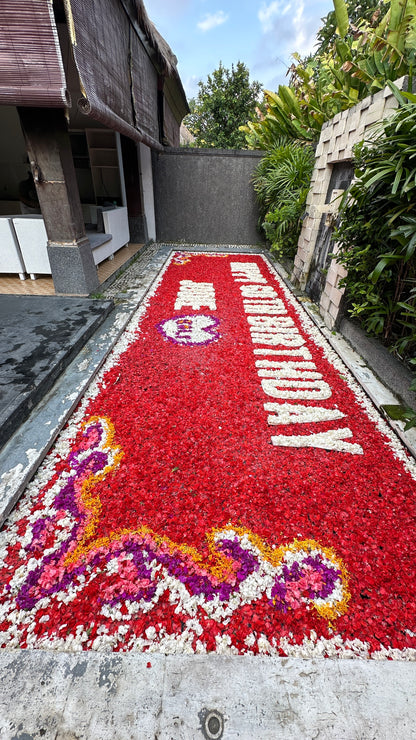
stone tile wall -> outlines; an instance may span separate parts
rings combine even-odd
[[[306,285],[318,235],[322,213],[335,216],[339,206],[339,191],[334,191],[331,203],[326,203],[333,165],[353,158],[353,146],[366,137],[371,126],[384,118],[397,107],[397,101],[389,87],[365,99],[352,108],[337,114],[332,120],[324,123],[316,151],[316,159],[306,206],[306,214],[298,244],[292,276],[292,283],[304,290]],[[339,280],[346,275],[344,268],[333,259],[328,270],[326,282],[320,301],[320,311],[326,325],[332,329],[336,324],[344,289],[339,287]],[[399,89],[407,89],[407,78],[403,77],[395,83]],[[336,255],[336,244],[332,252]]]

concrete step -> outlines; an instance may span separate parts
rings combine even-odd
[[[3,651],[0,655],[0,737],[9,740],[71,740],[76,738],[88,740],[215,740],[313,740],[409,740],[416,737],[416,664],[411,662],[280,658],[260,656],[222,656],[218,655],[168,656],[152,653],[90,653],[70,654],[44,650]]]

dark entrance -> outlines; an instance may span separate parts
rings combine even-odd
[[[326,274],[330,264],[332,249],[332,235],[335,224],[330,208],[327,212],[322,214],[317,238],[306,287],[306,292],[314,302],[319,303],[320,298],[326,282]],[[352,181],[354,170],[352,162],[348,161],[334,164],[332,170],[330,182],[327,193],[325,203],[330,204],[334,197],[334,191],[338,190],[342,191],[346,189]]]

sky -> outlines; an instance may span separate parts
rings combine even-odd
[[[145,0],[147,13],[178,59],[178,69],[188,100],[198,94],[198,80],[206,81],[208,75],[218,68],[220,61],[228,70],[240,60],[249,68],[251,81],[258,80],[265,89],[276,91],[279,84],[287,84],[286,72],[292,61],[292,52],[299,52],[302,56],[312,51],[316,42],[316,34],[321,24],[321,19],[334,8],[332,0]]]

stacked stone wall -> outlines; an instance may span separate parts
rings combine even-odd
[[[374,95],[368,97],[352,108],[337,114],[332,120],[324,123],[316,151],[316,159],[306,206],[306,214],[299,240],[292,276],[292,282],[305,291],[315,249],[319,247],[317,240],[323,213],[334,223],[339,206],[341,193],[335,190],[328,204],[329,186],[334,165],[353,160],[353,146],[369,136],[371,128],[397,108],[398,103],[389,86]],[[336,324],[340,316],[340,309],[344,289],[339,287],[339,280],[346,275],[345,269],[332,258],[320,300],[320,312],[327,326],[332,329]],[[402,78],[395,83],[399,89],[407,89],[407,78]],[[335,243],[332,252],[336,255],[337,248]]]

